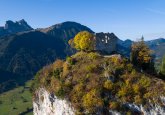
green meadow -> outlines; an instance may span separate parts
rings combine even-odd
[[[5,92],[1,94],[0,95],[0,115],[30,115],[34,114],[32,112],[32,96],[29,90],[31,83],[31,81],[27,81],[29,82],[26,82],[24,86],[20,86],[12,90]]]

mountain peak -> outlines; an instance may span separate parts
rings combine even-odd
[[[60,25],[64,25],[73,24],[71,25],[75,24],[82,25],[80,23],[72,21],[66,21],[64,22],[60,23],[53,25],[55,26]]]
[[[79,23],[72,21],[67,21],[65,22],[59,23],[52,26],[49,28],[54,28],[52,29],[57,28],[72,28],[75,27],[73,28],[77,27],[76,28],[80,27],[80,26],[84,28],[89,28]],[[91,30],[89,31],[93,33],[93,31]]]
[[[7,20],[4,27],[0,27],[1,31],[0,33],[0,37],[3,36],[11,34],[14,34],[18,32],[28,31],[33,30],[33,28],[27,24],[27,22],[23,19],[20,20],[15,22],[14,22],[11,20]]]
[[[94,33],[91,29],[86,26],[83,25],[79,23],[70,21],[66,21],[66,22],[59,23],[51,26],[47,28],[40,29],[41,32],[47,33],[51,35],[61,37],[61,35],[63,39],[64,38],[67,40],[73,38],[75,35],[76,34],[81,31],[88,31],[92,33]]]
[[[22,19],[17,22],[27,22],[23,19]]]
[[[4,28],[6,29],[11,28],[9,27],[14,25],[14,22],[10,20],[8,20],[7,22],[6,20],[5,27]]]
[[[28,25],[29,26],[27,22],[23,19],[20,20],[15,22],[18,23],[21,25]]]

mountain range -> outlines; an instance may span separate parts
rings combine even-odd
[[[65,58],[67,55],[72,54],[73,50],[69,47],[68,43],[67,43],[69,39],[73,38],[78,32],[87,30],[85,31],[93,32],[91,29],[78,23],[72,22],[66,22],[59,24],[54,25],[48,28],[38,29],[34,30],[29,28],[29,31],[25,28],[19,29],[16,28],[19,22],[22,22],[20,21],[19,21],[12,25],[14,26],[9,28],[15,28],[15,30],[11,35],[11,33],[7,35],[7,34],[4,36],[3,32],[0,32],[1,37],[0,38],[0,75],[3,79],[0,80],[0,92],[2,92],[18,85],[22,85],[27,80],[32,78],[35,73],[44,66],[49,64],[53,62],[55,59],[60,58]],[[10,29],[6,30],[7,31]]]
[[[75,50],[71,48],[68,44],[68,40],[72,39],[78,32],[83,31],[88,31],[92,33],[95,33],[91,29],[85,26],[75,22],[70,22],[70,21],[57,24],[47,28],[34,29],[30,26],[28,25],[26,21],[22,19],[22,20],[14,22],[12,21],[6,21],[6,23],[4,27],[0,27],[0,78],[1,76],[0,83],[0,92],[2,92],[12,88],[18,85],[22,85],[23,83],[29,79],[33,78],[33,75],[44,66],[49,64],[53,62],[55,60],[59,58],[62,59],[69,55],[75,53]],[[160,60],[165,52],[165,39],[161,37],[161,39],[152,40],[150,41],[146,41],[150,48],[154,50],[156,54],[156,58]],[[126,56],[129,56],[130,52],[130,48],[133,41],[129,40],[129,39],[124,41],[117,38],[118,39],[117,48],[117,52],[122,54]]]

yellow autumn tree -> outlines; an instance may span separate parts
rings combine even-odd
[[[78,50],[86,51],[90,51],[94,50],[95,40],[94,39],[94,35],[90,33],[87,31],[81,31],[83,32],[79,32],[73,39],[73,41],[71,40],[69,41],[69,45],[70,44],[76,48]]]
[[[104,89],[105,88],[109,90],[112,90],[113,88],[113,82],[109,81],[111,80],[106,80],[108,81],[105,81],[104,85]]]
[[[103,103],[102,99],[101,99],[99,94],[98,93],[96,89],[94,89],[90,91],[85,95],[83,96],[82,100],[84,108],[86,108],[88,111],[88,113],[95,113],[97,110],[94,109],[101,107],[102,107]]]

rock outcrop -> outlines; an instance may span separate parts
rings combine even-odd
[[[33,111],[34,115],[75,115],[74,110],[71,106],[71,104],[65,100],[58,99],[55,95],[51,94],[43,88],[40,88],[36,93],[36,97],[34,101],[33,100],[33,104],[34,110]]]
[[[138,105],[138,106],[134,104],[125,104],[125,106],[134,111],[140,114],[140,113],[146,115],[164,115],[165,111],[165,105],[164,107],[165,103],[165,97],[163,96],[161,97],[160,95],[160,103],[162,103],[162,106],[159,105],[155,103],[150,103],[149,105],[151,106],[147,107],[147,108],[141,105]]]
[[[75,111],[74,109],[69,102],[65,100],[59,99],[53,94],[49,93],[48,91],[43,88],[41,88],[36,91],[35,98],[33,101],[33,109],[34,107],[33,114],[36,115],[75,115]],[[133,104],[127,103],[122,105],[138,114],[151,115],[163,115],[165,112],[165,108],[155,104],[151,104],[150,108],[147,108],[147,109],[141,105],[139,106],[135,104]],[[123,115],[120,112],[112,110],[109,110],[109,114],[112,115]],[[165,104],[165,99],[164,97],[160,97],[162,104]]]

